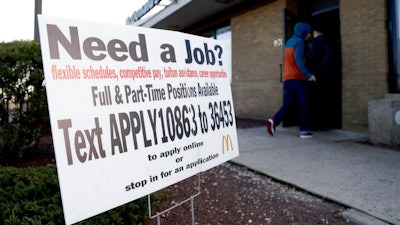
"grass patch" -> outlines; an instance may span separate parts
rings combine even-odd
[[[64,219],[59,186],[57,174],[55,165],[48,165],[48,166],[33,168],[24,168],[6,167],[0,166],[0,220],[5,225],[40,225],[44,224],[51,225],[65,224]],[[148,218],[147,196],[139,199],[106,212],[76,224],[109,224],[120,225],[127,224],[139,224],[149,219]],[[152,195],[153,204],[157,202],[157,197]]]

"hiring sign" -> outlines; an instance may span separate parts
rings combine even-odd
[[[40,37],[47,94],[55,153],[65,219],[67,224],[75,223],[121,205],[127,203],[223,163],[239,155],[234,110],[230,86],[228,46],[225,42],[177,32],[129,26],[120,26],[39,16]]]

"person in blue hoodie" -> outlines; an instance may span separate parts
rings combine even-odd
[[[295,25],[292,37],[286,42],[284,52],[283,84],[284,85],[283,98],[283,104],[273,117],[267,120],[267,130],[270,135],[274,136],[276,126],[280,124],[288,113],[292,105],[297,101],[300,106],[300,124],[299,128],[300,132],[300,138],[312,138],[314,133],[310,132],[309,89],[308,81],[316,82],[315,76],[308,70],[305,64],[305,47],[306,45],[305,40],[311,36],[311,27],[308,23],[300,22]]]

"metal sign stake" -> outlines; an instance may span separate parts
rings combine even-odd
[[[149,217],[152,219],[157,218],[157,225],[159,225],[161,224],[160,220],[160,216],[183,204],[190,200],[191,202],[191,207],[192,225],[196,224],[195,223],[195,218],[194,220],[195,215],[194,210],[194,198],[198,196],[201,193],[200,188],[200,173],[198,173],[198,188],[197,186],[198,192],[188,198],[165,210],[161,212],[158,212],[154,215],[152,215],[151,202],[151,194],[148,195],[148,201]]]

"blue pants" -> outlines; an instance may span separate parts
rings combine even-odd
[[[310,122],[309,95],[309,87],[308,81],[304,80],[285,80],[284,83],[284,91],[283,93],[284,97],[283,104],[276,114],[275,114],[273,118],[275,126],[279,125],[283,120],[295,103],[299,103],[300,107],[300,131],[309,131]]]

